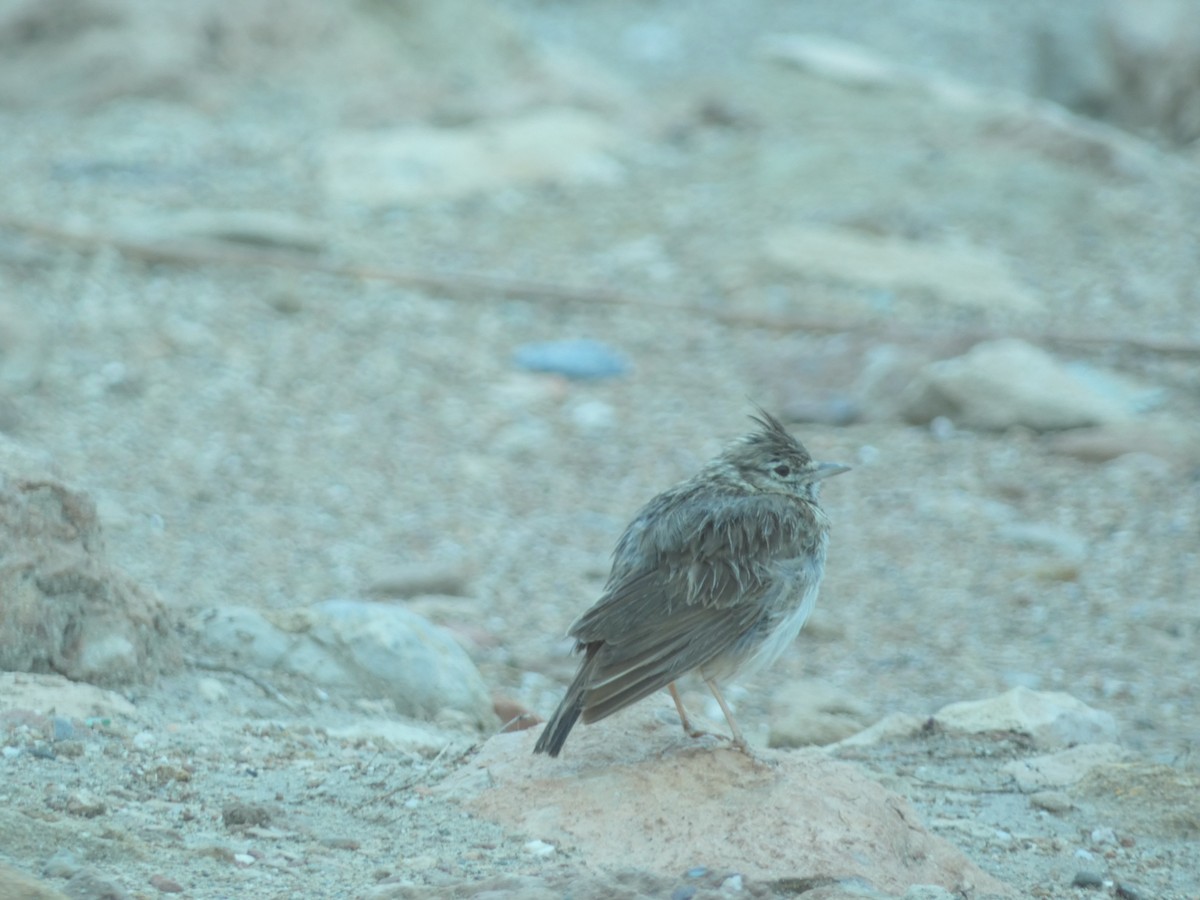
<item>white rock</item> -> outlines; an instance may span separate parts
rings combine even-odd
[[[228,692],[224,685],[217,678],[205,677],[198,680],[196,686],[196,690],[198,695],[209,703],[218,703],[224,701],[228,696]]]
[[[1038,747],[1055,748],[1078,744],[1113,742],[1117,735],[1117,727],[1112,715],[1090,707],[1068,694],[1057,692],[1035,692],[1023,687],[1017,687],[1001,695],[983,700],[954,703],[939,710],[934,717],[938,723],[949,730],[971,733],[1007,731],[1029,735]]]
[[[1131,410],[1118,398],[1105,393],[1082,380],[1040,348],[1015,338],[978,343],[966,355],[925,365],[906,390],[901,402],[902,413],[912,422],[926,422],[943,415],[959,426],[987,430],[1002,430],[1019,425],[1038,431],[1051,431],[1120,421],[1131,417]]]
[[[515,186],[549,183],[613,183],[622,171],[612,154],[622,142],[618,131],[599,115],[569,108],[550,108],[507,119],[458,128],[418,126],[340,135],[331,139],[325,151],[325,184],[329,196],[338,201],[377,207],[465,196]]]
[[[951,306],[1032,312],[1042,306],[1040,299],[1019,283],[1001,258],[985,249],[955,244],[914,241],[895,236],[878,235],[848,228],[807,226],[783,227],[767,236],[765,243],[766,257],[777,265],[805,276],[830,279],[868,287],[927,294]]]
[[[136,718],[138,709],[121,695],[86,683],[71,681],[60,675],[0,672],[0,711],[15,709],[28,709],[44,714],[54,712],[61,716],[80,719],[99,718]]]

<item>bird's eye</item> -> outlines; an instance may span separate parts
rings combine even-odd
[[[790,473],[790,467],[785,464],[781,464],[774,467],[774,472],[781,477],[787,477]]]

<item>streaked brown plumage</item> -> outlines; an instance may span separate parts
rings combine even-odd
[[[565,696],[534,748],[556,757],[577,720],[595,722],[665,687],[671,691],[686,731],[695,735],[673,683],[687,672],[698,671],[713,692],[730,725],[735,743],[745,748],[744,739],[720,691],[718,681],[768,665],[792,642],[812,609],[824,569],[829,521],[818,504],[819,481],[848,469],[838,464],[816,462],[776,419],[760,410],[757,430],[735,441],[696,475],[652,499],[635,517],[614,549],[612,570],[601,598],[568,631],[585,657]]]

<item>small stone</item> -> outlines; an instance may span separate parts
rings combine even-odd
[[[518,347],[514,355],[514,362],[520,368],[530,371],[558,374],[574,380],[596,380],[620,376],[629,371],[629,363],[622,355],[607,345],[592,339],[577,339],[525,344]]]
[[[239,827],[267,825],[271,819],[271,812],[265,807],[258,804],[236,802],[228,805],[222,810],[222,820],[226,827],[231,829]]]
[[[359,850],[361,846],[361,842],[357,839],[346,837],[333,837],[321,839],[320,843],[324,846],[334,849],[353,851]]]
[[[1115,831],[1110,827],[1098,827],[1092,830],[1090,837],[1093,844],[1104,846],[1108,845],[1115,846],[1118,844],[1117,837]]]
[[[1061,813],[1069,811],[1074,805],[1069,796],[1059,791],[1041,791],[1030,795],[1030,802],[1033,807],[1054,813]]]
[[[902,896],[902,900],[954,900],[955,895],[938,885],[911,885]]]
[[[690,885],[681,885],[673,890],[671,896],[671,900],[692,900],[695,896],[697,892],[697,887]]]
[[[82,868],[81,864],[73,853],[65,849],[59,849],[45,863],[42,872],[43,876],[67,879],[71,877]]]
[[[468,595],[468,574],[464,567],[459,565],[414,563],[395,567],[376,576],[366,590],[368,595],[389,598],[407,598],[432,595],[463,597]]]
[[[210,703],[220,703],[228,698],[228,692],[224,685],[216,678],[209,677],[205,677],[198,680],[196,686],[197,693],[201,698]]]
[[[1127,882],[1117,882],[1115,889],[1115,895],[1122,900],[1147,900],[1148,895]]]
[[[102,877],[94,869],[86,868],[80,870],[68,880],[63,891],[74,900],[128,900],[128,894],[115,883]]]
[[[721,891],[727,893],[740,893],[744,888],[744,880],[742,874],[733,874],[722,881],[720,887]]]
[[[1102,888],[1104,885],[1104,880],[1102,876],[1094,872],[1084,870],[1080,870],[1075,875],[1072,882],[1072,887],[1097,888]]]
[[[83,789],[70,796],[66,804],[66,811],[72,815],[84,818],[93,818],[103,815],[106,811],[106,804],[88,790]]]
[[[557,848],[552,844],[537,839],[527,842],[524,846],[525,850],[533,856],[542,857],[553,855]]]
[[[185,890],[179,883],[163,875],[155,874],[150,877],[149,882],[154,888],[163,893],[181,893]]]

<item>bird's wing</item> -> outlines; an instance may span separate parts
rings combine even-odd
[[[596,721],[663,688],[671,682],[720,655],[754,626],[761,612],[752,606],[740,605],[732,607],[683,606],[659,622],[656,630],[644,629],[635,639],[619,642],[597,642],[588,646],[588,652],[593,655],[583,695],[582,713],[584,722]]]
[[[783,495],[757,494],[743,497],[731,497],[698,515],[686,499],[669,507],[648,511],[633,522],[619,543],[614,568],[601,599],[572,625],[569,633],[582,644],[598,641],[635,645],[663,629],[664,621],[697,608],[715,610],[756,605],[768,588],[773,562],[814,552],[816,543],[815,512],[806,502]]]

